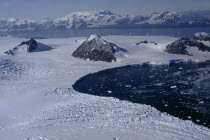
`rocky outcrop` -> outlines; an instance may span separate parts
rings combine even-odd
[[[155,42],[149,42],[145,40],[146,41],[142,41],[138,43],[136,43],[136,45],[145,44],[150,44],[159,45]]]
[[[30,39],[29,41],[23,42],[18,46],[27,45],[27,52],[31,52],[36,49],[38,48],[37,43],[34,39]]]
[[[86,60],[88,59],[92,61],[101,61],[110,62],[117,61],[117,59],[115,55],[118,53],[124,53],[128,51],[126,50],[121,48],[116,45],[117,44],[111,43],[101,38],[100,36],[96,35],[92,35],[79,46],[72,55],[73,56],[77,58],[83,59]]]
[[[170,44],[166,46],[166,49],[164,51],[168,53],[174,54],[185,55],[193,55],[192,53],[188,51],[188,47],[197,47],[198,49],[198,50],[206,52],[204,51],[206,51],[210,52],[210,48],[209,47],[205,45],[201,42],[187,38],[188,37],[181,37],[181,38]]]
[[[185,37],[183,37],[179,39],[172,43],[167,46],[166,47],[165,52],[173,54],[189,55],[189,54],[186,49],[187,49],[187,46],[193,46],[194,44],[191,40]]]
[[[39,43],[35,40],[34,39],[30,39],[30,40],[23,42],[19,45],[16,47],[15,47],[12,49],[5,52],[3,53],[10,55],[14,55],[20,53],[26,52],[27,53],[36,52],[45,51],[53,49],[52,47],[41,43]]]

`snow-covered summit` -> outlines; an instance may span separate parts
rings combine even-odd
[[[67,25],[71,25],[67,27],[70,28],[75,27],[77,28],[83,26],[87,27],[88,26],[95,26],[110,25],[115,24],[116,20],[120,18],[121,16],[113,13],[109,11],[101,11],[97,12],[93,11],[91,12],[75,12],[61,18],[55,19],[54,22],[58,24]],[[77,23],[74,22],[76,21]]]
[[[178,13],[174,12],[170,12],[166,11],[167,12],[157,13],[153,13],[150,17],[148,21],[148,23],[153,24],[175,24],[181,22],[181,19],[180,21]]]
[[[110,16],[114,15],[112,12],[108,11],[98,11],[100,12],[95,11],[92,11],[88,12],[74,12],[70,14],[60,18],[56,19],[57,20],[66,21],[64,20],[69,20],[71,18],[84,18],[89,19],[87,18],[92,18],[100,16]]]
[[[99,35],[95,34],[93,35],[91,35],[87,40],[87,41],[91,41],[95,39],[102,40],[102,39]]]
[[[209,36],[209,34],[205,32],[200,32],[193,34],[197,37],[204,36]]]
[[[199,32],[197,33],[196,33],[190,38],[194,40],[206,41],[210,41],[210,37],[208,33],[204,32]]]

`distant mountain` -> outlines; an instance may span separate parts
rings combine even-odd
[[[12,18],[0,18],[0,31],[21,30],[57,30],[62,29],[85,28],[102,27],[111,26],[119,26],[124,25],[128,26],[139,25],[163,25],[161,26],[170,25],[191,25],[189,26],[196,25],[209,25],[210,27],[210,12],[206,11],[207,12],[184,12],[180,13],[172,12],[153,13],[149,16],[139,15],[136,16],[122,15],[115,14],[109,11],[100,11],[98,12],[75,12],[60,18],[54,19],[53,20],[49,19],[42,19],[38,20],[34,19],[21,19],[23,20]]]
[[[32,19],[22,19],[22,20],[14,18],[0,18],[0,30],[4,31],[13,30],[31,30],[35,29],[36,26],[46,23],[46,20],[44,19],[40,20]]]
[[[66,28],[76,28],[90,26],[90,27],[93,26],[110,25],[116,24],[116,20],[123,18],[122,16],[111,13],[113,12],[105,11],[102,11],[98,12],[76,12],[68,15],[61,18],[55,19],[54,22],[59,25],[63,25],[68,27]]]
[[[154,13],[150,16],[148,20],[144,21],[145,22],[149,23],[150,24],[178,24],[183,22],[179,17],[178,13],[174,12],[170,12],[166,11],[167,12],[158,13]]]

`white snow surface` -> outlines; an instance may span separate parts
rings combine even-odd
[[[12,48],[26,39],[10,37],[8,38],[0,38],[0,135],[0,140],[117,140],[205,140],[209,139],[210,133],[209,129],[195,124],[190,121],[185,121],[161,112],[148,105],[136,104],[107,97],[100,97],[76,92],[71,88],[75,81],[87,74],[110,68],[132,64],[140,64],[149,61],[156,64],[163,63],[167,63],[172,59],[182,59],[186,60],[190,59],[196,61],[203,61],[210,57],[185,56],[168,54],[163,52],[166,45],[176,40],[177,38],[162,36],[104,36],[103,38],[129,51],[126,56],[119,58],[119,61],[111,63],[87,61],[75,58],[71,56],[73,52],[86,38],[81,37],[75,38],[61,38],[41,39],[36,41],[53,47],[54,49],[47,51],[10,56],[3,54],[3,52]],[[136,46],[135,44],[144,40],[153,41],[158,43],[158,45],[149,44]]]

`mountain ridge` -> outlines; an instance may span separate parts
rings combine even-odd
[[[129,25],[129,26],[136,25],[187,25],[185,26],[192,25],[206,25],[210,26],[210,15],[208,16],[205,15],[205,18],[201,16],[195,15],[193,18],[193,14],[189,13],[181,13],[165,11],[158,13],[155,12],[147,16],[143,15],[129,16],[131,15],[122,15],[113,13],[109,11],[91,11],[89,12],[74,12],[60,18],[52,19],[36,19],[30,18],[26,19],[6,18],[0,18],[0,31],[23,30],[52,30],[67,29],[84,28],[88,28],[108,26],[112,26]]]

